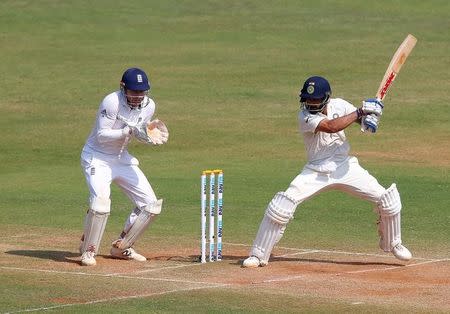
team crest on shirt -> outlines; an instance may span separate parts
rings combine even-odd
[[[107,113],[105,108],[104,110],[102,110],[100,114],[101,114],[102,117],[104,117],[108,114]]]

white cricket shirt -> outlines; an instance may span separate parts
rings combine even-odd
[[[355,111],[357,108],[345,100],[338,98],[332,98],[327,105],[327,116],[321,113],[315,114],[309,113],[306,109],[302,109],[299,113],[299,130],[302,135],[303,133],[305,149],[306,147],[308,161],[305,167],[316,171],[328,173],[332,172],[343,162],[348,158],[350,147],[343,130],[336,133],[315,132],[318,125],[323,119],[328,118],[329,120],[343,116]]]
[[[119,115],[131,122],[135,123],[143,121],[149,121],[153,116],[155,109],[155,104],[153,100],[145,96],[144,103],[148,101],[148,105],[140,109],[139,108],[131,109],[127,104],[124,96],[120,90],[106,96],[101,103],[97,114],[95,123],[82,151],[99,153],[112,156],[118,156],[126,138],[126,134],[122,134],[125,123],[117,119],[118,114]],[[127,148],[128,142],[124,148],[124,152],[127,152]]]

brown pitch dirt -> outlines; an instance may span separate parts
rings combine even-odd
[[[67,243],[77,243],[76,236],[53,238],[53,249],[43,248],[42,237],[16,239],[0,244],[0,272],[13,276],[17,273],[39,274],[40,278],[55,273],[61,277],[61,284],[71,285],[77,275],[95,276],[105,289],[94,295],[84,296],[78,292],[76,297],[69,293],[48,299],[48,302],[63,304],[74,303],[82,303],[93,298],[101,299],[115,295],[126,298],[124,289],[116,290],[110,283],[119,279],[122,287],[129,285],[127,292],[131,297],[136,291],[150,295],[162,291],[194,290],[198,287],[209,289],[224,288],[256,294],[260,292],[293,297],[304,296],[351,304],[379,305],[415,311],[450,311],[450,258],[417,257],[406,263],[397,260],[389,254],[366,254],[334,251],[308,250],[292,248],[277,248],[268,266],[251,269],[245,269],[240,266],[242,260],[247,257],[248,246],[239,244],[225,244],[227,254],[221,262],[201,264],[196,261],[197,248],[180,243],[168,246],[164,239],[152,239],[138,250],[150,260],[144,263],[112,259],[107,254],[98,256],[96,267],[80,267],[79,262],[79,254],[73,249],[67,249]],[[151,280],[151,285],[145,284],[147,280]]]

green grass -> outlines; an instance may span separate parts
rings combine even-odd
[[[396,48],[409,32],[420,40],[388,94],[380,131],[374,136],[362,135],[355,125],[347,131],[354,155],[360,156],[360,162],[386,187],[396,181],[403,198],[403,240],[418,254],[448,258],[450,233],[448,204],[449,178],[449,121],[448,90],[450,5],[448,1],[296,1],[49,1],[1,1],[0,6],[0,51],[2,96],[0,100],[0,227],[10,231],[37,228],[71,234],[80,232],[88,194],[79,164],[80,151],[89,132],[99,103],[106,94],[116,89],[123,70],[131,66],[143,67],[150,76],[153,96],[157,103],[157,116],[168,124],[171,134],[170,143],[154,149],[133,143],[130,150],[139,160],[157,194],[165,199],[165,210],[151,231],[154,236],[166,236],[175,241],[182,237],[194,238],[198,235],[199,176],[201,169],[217,167],[225,169],[225,238],[228,242],[251,243],[267,203],[277,191],[284,190],[306,162],[303,144],[297,133],[298,90],[304,79],[313,74],[326,76],[331,82],[334,96],[344,98],[358,105],[362,99],[373,95]],[[375,217],[369,204],[336,192],[330,192],[301,204],[280,245],[335,249],[377,252]],[[162,297],[158,301],[123,302],[113,306],[97,305],[88,310],[104,311],[164,311],[168,304],[174,304],[167,311],[216,311],[216,306],[227,312],[236,311],[233,307],[215,303],[208,308],[187,300],[208,297],[191,293]],[[0,303],[6,311],[15,303],[22,308],[37,306],[32,286],[14,286],[14,278],[9,278],[9,288],[0,299]],[[114,187],[112,196],[113,206],[107,230],[118,233],[130,208],[128,200]],[[335,302],[315,305],[308,301],[293,298],[292,306],[307,306],[307,312],[328,312]],[[270,310],[271,303],[257,304],[238,304],[243,312]],[[17,295],[32,293],[27,303]],[[83,311],[86,307],[80,306],[66,311]],[[47,286],[44,291],[56,291],[55,287]],[[226,298],[236,299],[231,291]],[[348,311],[344,306],[336,311]]]

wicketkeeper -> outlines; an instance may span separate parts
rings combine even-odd
[[[350,147],[343,130],[355,122],[361,124],[362,131],[376,133],[383,108],[382,102],[376,99],[368,99],[364,101],[362,107],[357,108],[345,100],[337,98],[331,98],[331,87],[324,77],[314,76],[306,80],[300,92],[301,109],[299,113],[299,129],[304,138],[308,161],[301,172],[290,184],[286,191],[277,193],[269,203],[250,252],[250,257],[243,261],[243,267],[255,267],[267,265],[274,245],[280,240],[288,223],[293,217],[297,206],[306,200],[324,191],[333,189],[340,190],[373,203],[374,209],[378,216],[378,231],[380,236],[379,247],[386,252],[392,252],[395,257],[401,260],[410,260],[412,256],[409,250],[402,244],[401,235],[400,212],[402,207],[399,193],[395,183],[386,189],[378,183],[376,179],[360,166],[356,157],[349,156]]]
[[[127,149],[129,141],[133,137],[142,142],[151,145],[159,145],[167,142],[169,133],[164,123],[159,120],[152,120],[155,110],[155,103],[149,96],[150,85],[146,73],[139,68],[131,68],[124,71],[120,84],[120,89],[106,96],[101,103],[96,118],[94,126],[83,148],[81,156],[81,164],[90,193],[89,208],[84,221],[84,231],[81,241],[80,249],[82,265],[89,266],[96,265],[95,256],[98,252],[102,237],[110,211],[110,186],[112,182],[117,184],[133,203],[134,207],[126,222],[123,230],[118,239],[113,242],[110,252],[112,256],[117,258],[141,261],[146,261],[145,257],[135,251],[132,247],[134,243],[161,211],[162,199],[158,200],[144,173],[140,169],[138,160],[130,154]]]

